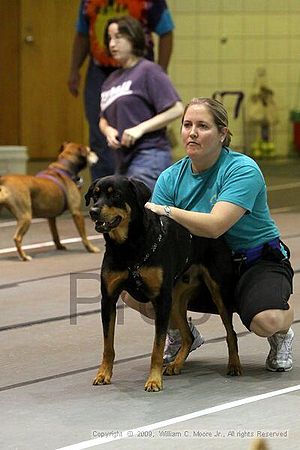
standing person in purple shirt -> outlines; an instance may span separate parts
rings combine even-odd
[[[103,31],[108,18],[123,16],[127,14],[137,19],[142,25],[146,41],[146,59],[154,60],[152,33],[158,34],[158,63],[166,72],[172,51],[173,32],[174,24],[165,0],[81,0],[77,25],[77,32],[74,39],[71,61],[70,73],[68,83],[69,89],[72,95],[78,96],[80,83],[80,70],[88,55],[90,56],[85,82],[85,89],[84,96],[86,116],[89,124],[89,140],[90,146],[99,156],[99,162],[91,168],[91,174],[94,179],[115,173],[115,164],[112,152],[108,149],[105,137],[101,133],[98,126],[99,118],[99,97],[102,85],[105,80],[119,64],[107,54],[103,40]]]
[[[132,176],[144,182],[152,190],[160,173],[172,163],[171,148],[166,135],[166,125],[181,115],[183,110],[183,106],[178,95],[169,78],[159,65],[144,58],[145,38],[142,27],[137,20],[129,16],[114,18],[108,21],[105,32],[105,42],[110,53],[121,67],[113,72],[102,85],[100,109],[101,115],[99,124],[101,132],[105,135],[109,147],[114,154],[116,161],[117,173]]]

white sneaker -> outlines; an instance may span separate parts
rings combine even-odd
[[[277,372],[283,372],[290,371],[293,365],[292,354],[292,346],[294,335],[292,328],[289,328],[288,333],[276,333],[272,336],[267,339],[270,345],[270,351],[266,360],[266,369],[270,371]]]
[[[180,333],[178,329],[168,329],[164,350],[163,363],[168,364],[174,361],[178,352],[179,352],[182,342]],[[199,347],[204,343],[204,339],[197,329],[193,324],[190,317],[188,323],[193,336],[194,340],[190,349],[190,352],[193,351]]]

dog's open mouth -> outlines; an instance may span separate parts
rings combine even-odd
[[[117,216],[111,221],[103,221],[97,220],[95,223],[95,230],[100,233],[110,232],[113,229],[117,227],[120,223],[122,219],[122,217],[121,216]]]

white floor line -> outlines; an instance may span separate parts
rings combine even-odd
[[[270,209],[271,214],[285,213],[290,212],[298,212],[299,210],[299,206],[293,205],[295,206],[286,207],[282,207],[274,208]]]
[[[12,226],[16,226],[17,222],[16,220],[11,220],[13,221],[8,221],[1,223],[0,224],[0,228],[10,227]],[[39,223],[46,222],[46,219],[32,219],[31,223]]]
[[[21,247],[25,250],[41,248],[54,246],[54,242],[52,241],[47,241],[49,242],[44,242],[32,244],[24,245]],[[81,242],[81,238],[79,237],[77,238],[70,238],[62,239],[60,243],[65,244]],[[0,254],[5,254],[17,251],[15,247],[11,247],[9,248],[0,249]],[[93,235],[86,237],[90,240],[94,240],[103,239],[103,235]]]
[[[58,450],[80,450],[90,448],[110,442],[122,439],[135,437],[142,432],[148,431],[169,426],[218,412],[227,410],[266,399],[290,393],[295,391],[300,390],[300,385],[294,386],[249,397],[235,401],[222,404],[192,413],[176,417],[144,426],[139,428],[131,429],[110,435],[103,437],[93,439],[57,449]],[[148,395],[158,395],[156,394],[145,394]]]
[[[293,189],[296,187],[300,187],[300,182],[293,182],[289,183],[285,183],[277,185],[269,186],[267,187],[267,191],[277,191],[282,190]]]

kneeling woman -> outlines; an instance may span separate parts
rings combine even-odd
[[[262,174],[256,162],[246,155],[234,151],[229,148],[231,134],[228,128],[228,115],[222,104],[210,98],[194,98],[186,107],[183,115],[181,133],[187,156],[171,166],[161,174],[155,186],[151,202],[145,206],[160,215],[166,215],[187,228],[192,234],[209,238],[216,238],[223,235],[232,251],[234,259],[238,261],[239,272],[234,297],[235,307],[244,325],[258,336],[267,337],[271,348],[266,361],[266,368],[271,371],[288,371],[292,369],[292,343],[294,335],[291,325],[293,320],[293,310],[288,303],[292,288],[293,271],[289,259],[289,249],[281,242],[279,230],[271,217],[267,202],[266,185]],[[177,330],[169,329],[164,356],[165,363],[173,361],[180,347],[180,337]],[[201,345],[203,340],[197,329],[191,324],[191,330],[195,340],[191,348],[193,350]],[[136,309],[141,310],[141,306],[128,296],[124,296],[124,301]],[[151,309],[148,304],[144,312],[151,317]]]

